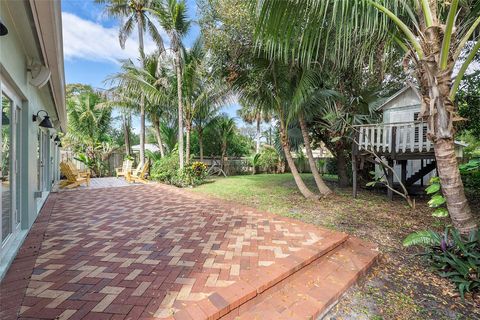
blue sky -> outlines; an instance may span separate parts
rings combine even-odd
[[[127,39],[125,49],[121,49],[118,39],[118,32],[120,21],[110,19],[104,15],[102,5],[95,4],[93,0],[62,0],[62,10],[66,83],[82,83],[91,85],[95,88],[105,88],[109,86],[103,82],[110,75],[119,71],[119,59],[130,59],[134,61],[138,59],[138,39],[135,31],[130,39]],[[191,46],[200,33],[198,25],[193,23],[190,31],[183,40],[186,47]],[[196,20],[197,10],[195,0],[187,0],[188,14],[190,19]],[[147,34],[145,41],[145,52],[149,53],[155,50],[155,45]],[[226,112],[231,116],[236,116],[237,105],[225,107],[222,111]],[[164,32],[164,40],[169,39]]]

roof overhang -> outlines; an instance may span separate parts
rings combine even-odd
[[[375,110],[382,110],[386,106],[393,100],[404,93],[409,90],[413,90],[418,97],[421,102],[421,96],[418,90],[414,85],[410,84],[408,84],[403,88],[390,97]]]
[[[66,132],[67,126],[66,104],[65,97],[65,78],[64,69],[63,46],[61,4],[61,0],[29,0],[31,10],[39,43],[40,49],[44,62],[51,72],[51,77],[49,83],[50,89],[61,131]]]

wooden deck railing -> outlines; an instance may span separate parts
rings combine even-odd
[[[427,124],[424,122],[403,122],[401,123],[376,124],[360,125],[354,126],[356,132],[355,136],[357,142],[355,147],[359,152],[366,151],[374,151],[380,153],[417,153],[434,151],[431,141],[426,137],[427,129]]]

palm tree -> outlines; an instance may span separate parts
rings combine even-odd
[[[306,119],[307,117],[311,118],[320,104],[330,103],[331,98],[336,97],[336,93],[331,90],[320,88],[321,82],[319,75],[318,70],[305,70],[298,68],[292,68],[292,91],[293,95],[291,108],[289,110],[291,119],[297,119],[302,135],[305,149],[310,168],[319,192],[323,195],[327,195],[332,192],[328,186],[324,182],[317,169],[311,146],[310,136]]]
[[[156,43],[160,51],[164,51],[163,40],[160,33],[153,22],[149,17],[147,13],[154,4],[153,0],[94,0],[97,3],[106,5],[105,10],[106,14],[111,17],[125,19],[120,28],[119,37],[120,44],[123,50],[124,49],[126,40],[132,33],[136,24],[137,28],[139,42],[140,64],[143,67],[145,57],[144,48],[144,33],[147,28],[149,33],[149,34]],[[143,165],[145,158],[145,107],[143,95],[140,95],[140,161]]]
[[[291,67],[278,61],[273,61],[263,57],[261,57],[265,54],[251,55],[250,67],[243,70],[236,70],[236,79],[232,81],[232,85],[241,99],[250,103],[265,111],[274,113],[279,126],[281,144],[284,154],[297,186],[299,190],[305,198],[316,199],[316,195],[310,191],[303,181],[297,169],[291,153],[291,147],[288,134],[288,119],[289,109],[292,105],[292,91],[290,75]]]
[[[171,49],[173,50],[175,58],[175,68],[177,77],[178,113],[178,141],[179,161],[180,169],[184,168],[184,155],[183,134],[184,130],[183,125],[183,116],[184,112],[183,108],[182,61],[182,56],[183,50],[182,39],[188,32],[190,28],[190,21],[187,17],[187,8],[184,0],[158,0],[153,3],[152,7],[149,11],[156,17],[160,25],[166,32],[170,39]]]
[[[367,40],[358,52],[359,56],[363,54],[374,59],[375,50],[370,50],[372,43],[392,43],[405,52],[404,64],[418,80],[422,98],[422,107],[421,114],[428,124],[428,137],[433,141],[438,172],[449,211],[454,225],[461,233],[466,234],[478,227],[473,217],[465,195],[454,149],[454,123],[460,120],[454,105],[455,97],[460,83],[469,65],[480,49],[480,41],[475,37],[480,23],[480,3],[475,0],[453,0],[448,2],[435,0],[409,0],[400,2],[391,0],[353,0],[329,1],[262,0],[258,4],[258,8],[261,33],[265,36],[267,50],[277,56],[298,58],[308,65],[308,61],[317,60],[321,55],[318,44],[323,44],[334,37],[325,48],[325,54],[337,55],[340,64],[351,51],[354,38],[363,36]],[[453,82],[451,77],[457,62],[460,68]],[[462,52],[467,57],[463,60],[459,59]],[[465,46],[471,40],[472,46]]]
[[[201,104],[193,116],[192,122],[196,131],[198,135],[199,153],[200,161],[203,162],[204,158],[203,134],[206,127],[210,125],[217,116],[218,108],[211,104]]]
[[[229,97],[228,89],[224,82],[222,81],[211,72],[211,67],[207,58],[202,38],[198,38],[190,50],[186,51],[184,57],[183,86],[184,90],[185,110],[186,144],[186,163],[188,164],[190,160],[190,139],[192,128],[193,120],[199,112],[204,112],[207,110],[217,109],[221,107]]]

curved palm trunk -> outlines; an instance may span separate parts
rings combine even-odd
[[[285,157],[289,166],[297,186],[302,195],[306,198],[313,199],[318,197],[310,191],[303,181],[296,167],[292,156],[290,152],[290,147],[287,134],[285,128],[285,126],[282,119],[280,119],[280,132],[282,145],[285,155]]]
[[[323,195],[327,195],[333,192],[330,189],[325,183],[321,177],[317,169],[311,148],[310,143],[310,138],[308,132],[306,123],[303,114],[299,114],[299,121],[305,147],[308,160],[311,171],[314,177],[315,182],[319,191]]]
[[[463,234],[468,234],[473,230],[477,230],[477,225],[475,220],[472,215],[471,211],[464,193],[463,185],[458,167],[455,151],[454,141],[450,140],[438,139],[434,144],[438,175],[440,179],[442,188],[443,195],[445,196],[449,213],[456,229],[458,230]]]
[[[144,96],[145,95],[141,94],[140,103],[140,163],[143,165],[145,161],[145,103]],[[144,20],[141,12],[137,13],[138,18],[137,23],[139,39],[140,62],[142,69],[144,65],[144,54],[143,31],[143,23],[140,22]]]
[[[161,157],[163,158],[165,156],[165,152],[162,139],[161,136],[160,125],[160,121],[158,118],[154,118],[152,121],[152,126],[153,124],[155,134]]]
[[[184,155],[183,132],[183,112],[182,89],[182,81],[181,62],[180,49],[177,47],[175,61],[177,77],[177,81],[178,103],[178,143],[179,161],[179,165],[180,169],[184,169]]]

